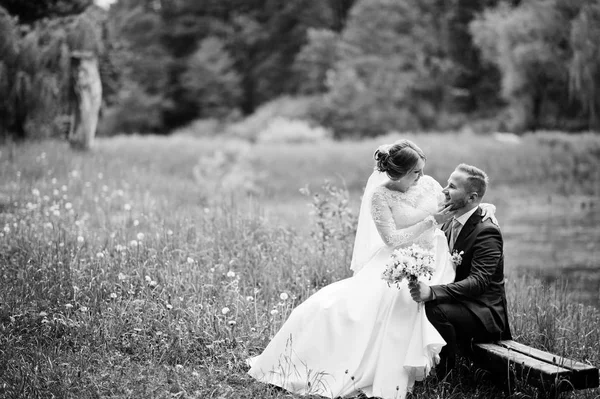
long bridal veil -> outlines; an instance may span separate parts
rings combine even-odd
[[[365,264],[367,264],[379,250],[385,246],[385,245],[378,232],[371,214],[371,199],[376,188],[389,180],[387,174],[375,170],[368,179],[362,199],[360,209],[351,263],[351,269],[355,274],[359,272]]]

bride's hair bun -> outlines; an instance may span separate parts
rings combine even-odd
[[[399,140],[392,144],[382,145],[375,151],[374,156],[376,163],[376,169],[380,172],[387,173],[390,178],[394,180],[400,179],[413,169],[419,159],[426,160],[425,155],[422,150],[411,141],[403,139]]]
[[[389,159],[390,155],[389,150],[392,145],[382,145],[376,150],[374,154],[374,158],[376,162],[376,169],[380,172],[387,172],[389,169]]]

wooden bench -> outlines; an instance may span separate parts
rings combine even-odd
[[[510,390],[514,389],[514,380],[517,379],[540,389],[542,394],[547,397],[555,397],[561,392],[582,389],[595,388],[599,386],[599,370],[593,366],[565,358],[509,340],[492,343],[478,343],[473,345],[472,352],[473,360],[478,367],[489,371],[497,376],[503,376],[507,379]]]

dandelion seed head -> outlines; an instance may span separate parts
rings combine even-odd
[[[99,251],[96,255],[97,258],[102,259],[104,258],[104,253],[100,252]]]
[[[270,311],[270,314],[273,316],[277,315],[279,313],[278,310],[274,309]]]
[[[110,294],[110,298],[115,299],[117,298],[117,294],[113,292],[113,293]]]
[[[139,219],[138,221],[137,219],[133,221],[133,226],[137,227],[139,224]]]
[[[136,247],[138,246],[138,242],[135,240],[131,240],[129,244],[132,247]]]
[[[132,208],[130,204],[125,204],[123,207],[125,211],[130,211]]]
[[[48,316],[47,315],[47,313],[43,311],[42,310],[39,314],[39,316],[44,317]]]
[[[169,311],[170,310],[174,307],[170,304],[167,304],[166,307]]]
[[[69,202],[68,201],[65,205],[65,209],[68,210],[72,209],[72,204]]]
[[[167,233],[167,235],[171,236],[172,234],[173,236],[173,231],[172,230],[168,230]]]
[[[33,190],[32,188],[32,194],[37,197],[41,196],[40,195],[40,191],[38,189],[34,188]]]
[[[151,287],[155,287],[159,284],[155,281],[153,280],[151,281],[147,284]]]
[[[227,272],[226,276],[230,278],[234,278],[235,276],[235,272],[230,270],[230,271]]]
[[[81,312],[86,312],[88,311],[88,307],[85,306],[81,306],[80,309]]]
[[[227,307],[223,307],[225,308],[222,308],[221,312],[223,315],[227,315],[230,311],[231,310]]]
[[[286,301],[289,297],[287,293],[284,292],[280,294],[280,298],[282,301]]]
[[[152,279],[151,280],[150,276],[146,275],[145,277],[145,281],[148,282],[150,282]]]
[[[85,240],[84,237],[80,236],[77,237],[77,242],[80,244],[84,243]]]
[[[143,240],[145,236],[144,234],[140,232],[141,233],[136,234],[138,235],[136,236],[139,241],[142,241]]]
[[[194,259],[190,257],[187,257],[187,262],[188,264],[192,264],[194,263]]]
[[[236,325],[236,321],[234,320],[230,320],[229,322],[228,320],[228,324],[230,327],[234,327]]]
[[[253,296],[247,296],[246,299],[248,302],[252,302],[254,300]]]
[[[73,308],[73,305],[69,303],[67,303],[66,305],[65,303],[65,308],[69,309]]]
[[[62,185],[61,190],[64,192],[66,192],[68,189],[66,185]]]

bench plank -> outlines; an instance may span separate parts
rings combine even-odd
[[[577,371],[587,372],[597,370],[596,368],[588,364],[583,363],[552,354],[511,340],[506,340],[497,342],[498,345],[508,348],[552,364],[556,364],[562,367]]]
[[[599,386],[599,370],[593,366],[558,356],[512,341],[499,341],[494,343],[479,343],[473,345],[473,352],[480,367],[498,372],[507,372],[509,365],[513,368],[516,377],[525,381],[530,384],[543,389],[554,389],[558,391],[566,391],[576,389],[594,388]]]

